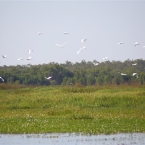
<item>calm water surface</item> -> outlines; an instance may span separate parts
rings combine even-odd
[[[145,133],[137,133],[129,134],[131,133],[123,134],[104,135],[86,135],[73,133],[69,134],[69,133],[64,134],[58,133],[50,134],[14,134],[10,135],[6,134],[0,134],[0,145],[145,145]]]

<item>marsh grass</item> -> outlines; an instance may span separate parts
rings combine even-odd
[[[13,89],[13,88],[0,90],[0,133],[38,133],[61,132],[79,132],[95,134],[105,133],[106,134],[121,132],[145,132],[145,86],[93,86],[89,87],[79,86],[62,87],[57,86],[53,87],[43,87],[34,87],[26,88],[20,87]]]
[[[18,84],[14,84],[6,83],[8,84],[2,83],[0,83],[0,91],[2,89],[3,90],[16,89],[22,88],[26,87],[26,86]]]

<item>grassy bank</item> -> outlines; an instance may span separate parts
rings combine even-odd
[[[95,134],[105,133],[106,134],[121,132],[145,132],[145,86],[107,86],[97,87],[99,86],[85,87],[80,86],[78,87],[72,86],[70,87],[37,87],[33,88],[19,87],[10,88],[5,87],[0,90],[0,133],[39,133],[62,132],[81,132]]]

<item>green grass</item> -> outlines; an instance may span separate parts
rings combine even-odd
[[[108,134],[122,132],[120,133],[133,132],[145,132],[145,86],[97,86],[85,87],[81,86],[61,87],[56,86],[54,87],[29,87],[31,88],[23,87],[8,87],[3,85],[3,89],[0,90],[0,133],[44,133],[59,132],[63,133],[68,132],[80,132],[94,134],[99,134],[103,133]]]

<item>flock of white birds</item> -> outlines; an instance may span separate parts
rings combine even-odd
[[[84,46],[80,48],[77,52],[77,54],[83,53],[81,52],[86,49],[86,46]],[[54,45],[61,47],[62,49],[67,42],[66,42],[62,44],[56,44]],[[88,41],[86,40],[88,39],[85,38],[81,39],[81,41],[82,43]],[[105,61],[109,61],[108,58],[109,57],[104,57],[103,60]],[[137,73],[133,73],[132,76],[136,76],[138,79],[138,74]],[[31,60],[33,58],[30,56],[27,58],[25,59],[27,60]],[[53,77],[51,76],[47,77],[44,77],[48,80],[49,80]],[[33,51],[34,50],[28,50],[28,54],[31,54]],[[120,45],[124,44],[124,42],[119,42],[116,44]],[[21,60],[25,60],[24,58],[19,58],[16,60],[20,61]],[[5,58],[3,59],[7,58],[7,55],[2,55],[2,58]],[[44,34],[42,32],[38,32],[37,35],[39,35]],[[139,45],[139,43],[137,42],[135,42],[134,45],[135,46]],[[68,35],[69,33],[70,32],[65,32],[62,34]],[[97,63],[92,63],[96,66],[99,65],[98,61]],[[128,74],[121,73],[120,74],[124,76]],[[0,79],[4,82],[4,80],[0,75]],[[136,63],[135,63],[131,65],[133,65],[134,66],[138,64]],[[145,48],[145,46],[142,47]]]
[[[138,74],[137,73],[133,73],[132,76],[136,76],[136,78],[138,78]],[[128,74],[117,72],[119,73],[123,76],[129,75]],[[139,45],[139,43],[137,42],[135,42],[134,45],[135,46]],[[135,66],[138,65],[136,64],[138,63],[135,63],[131,65]],[[120,42],[117,44],[124,44],[124,42]],[[145,48],[145,46],[142,47]],[[107,59],[107,58],[106,57],[106,59]]]

